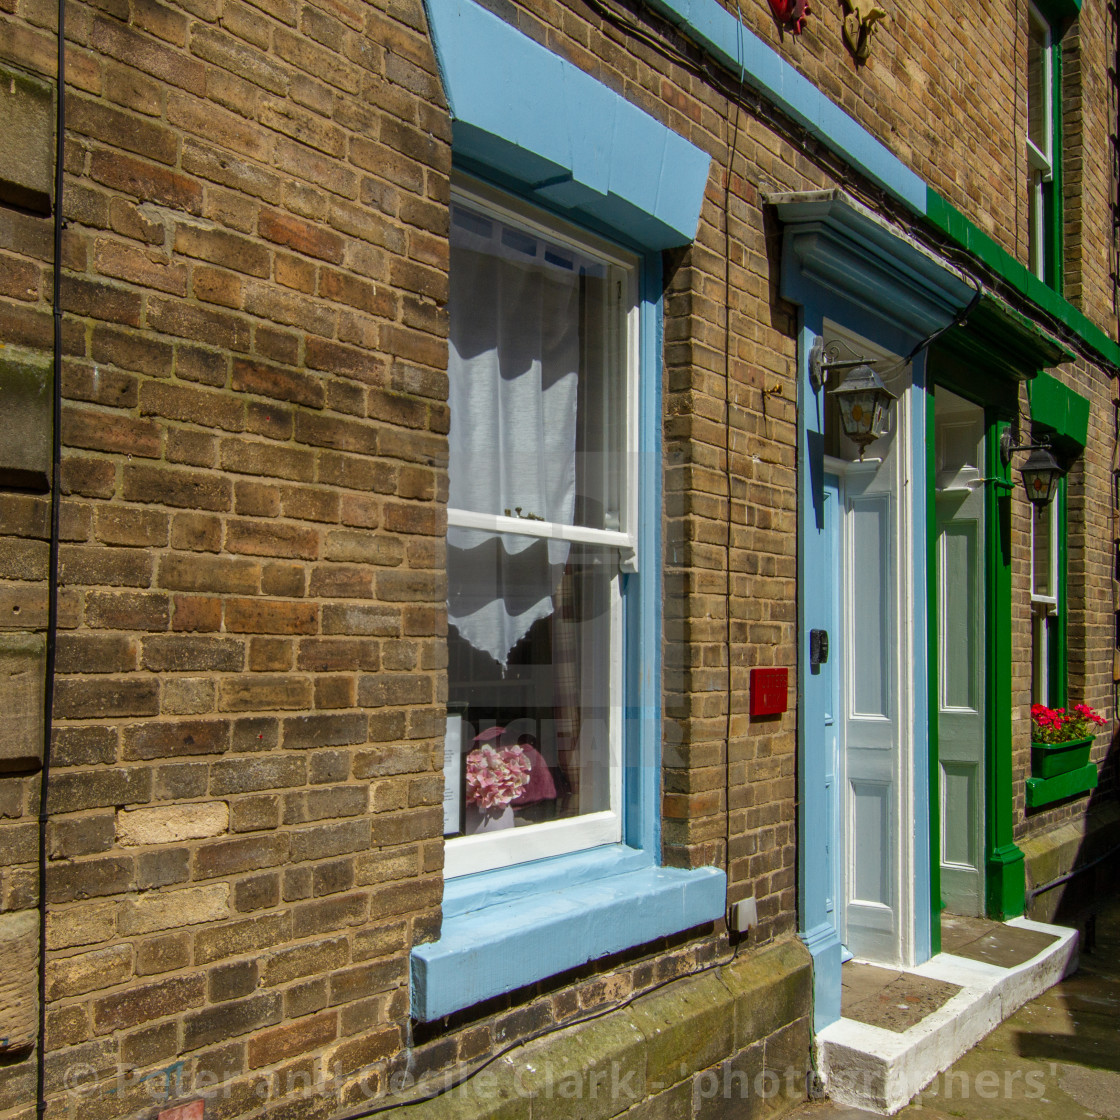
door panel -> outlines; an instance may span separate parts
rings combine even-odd
[[[901,938],[898,798],[900,789],[901,729],[899,725],[898,654],[900,636],[897,578],[897,505],[892,486],[892,463],[852,463],[845,476],[843,492],[841,591],[844,640],[842,740],[846,943],[855,956],[885,963],[899,962],[901,955]]]
[[[983,819],[985,764],[985,584],[984,580],[985,496],[982,479],[984,427],[983,409],[939,387],[935,403],[938,635],[938,750],[940,766],[941,860],[942,901],[951,913],[982,916],[984,908],[984,864]]]

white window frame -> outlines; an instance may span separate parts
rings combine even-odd
[[[1032,702],[1050,704],[1050,655],[1053,638],[1052,628],[1059,611],[1059,502],[1056,493],[1045,508],[1044,516],[1048,517],[1050,530],[1049,563],[1049,594],[1038,594],[1035,584],[1035,545],[1037,520],[1040,515],[1037,507],[1032,506],[1031,519],[1030,587],[1031,597],[1032,655]]]
[[[1031,186],[1028,204],[1032,212],[1036,234],[1035,242],[1030,247],[1030,270],[1040,279],[1044,279],[1047,263],[1047,220],[1044,186],[1052,181],[1054,168],[1053,147],[1053,37],[1050,23],[1033,2],[1028,4],[1028,18],[1030,23],[1044,32],[1044,45],[1042,53],[1042,70],[1040,81],[1043,112],[1045,150],[1039,148],[1030,137],[1028,124],[1026,139],[1027,158],[1031,171]]]
[[[444,853],[444,878],[449,879],[621,842],[623,829],[623,725],[625,673],[624,610],[621,573],[638,571],[638,475],[639,306],[640,258],[475,180],[456,177],[450,198],[602,261],[611,269],[611,279],[620,281],[618,291],[625,343],[623,374],[625,384],[623,470],[619,500],[619,530],[609,530],[448,508],[447,526],[603,546],[615,550],[619,572],[612,584],[610,616],[611,664],[607,810],[517,828],[446,839]]]

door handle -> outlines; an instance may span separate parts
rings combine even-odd
[[[810,668],[815,669],[828,662],[829,652],[829,636],[827,630],[821,629],[811,629],[810,634]]]

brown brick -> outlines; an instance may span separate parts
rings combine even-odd
[[[169,554],[160,560],[156,582],[163,587],[176,590],[223,594],[251,594],[258,590],[260,579],[260,567],[256,562],[242,559]],[[177,609],[181,597],[176,597]]]
[[[293,933],[300,937],[326,933],[364,922],[368,914],[368,897],[363,893],[353,893],[300,904],[292,909]]]
[[[306,762],[302,756],[270,755],[269,756],[229,758],[213,764],[211,768],[211,793],[216,796],[272,789],[282,789],[303,785],[306,780]]]
[[[140,411],[142,415],[156,415],[170,419],[216,427],[231,431],[240,431],[244,426],[244,408],[241,401],[228,395],[187,386],[147,380],[140,387]],[[172,502],[168,504],[194,504],[181,502]],[[226,508],[213,506],[203,508]]]
[[[104,544],[147,547],[162,547],[168,544],[168,517],[159,511],[103,506],[96,509],[94,535]]]
[[[153,975],[180,969],[187,967],[190,962],[190,935],[184,932],[180,932],[144,939],[137,943],[135,968],[137,975]]]
[[[230,599],[225,605],[225,622],[227,630],[237,633],[280,634],[313,634],[317,628],[317,609],[314,603],[291,602],[263,599]]]
[[[243,670],[245,662],[245,648],[243,642],[227,638],[214,638],[183,635],[161,635],[145,638],[143,644],[143,667],[155,672],[212,671],[234,672]]]
[[[296,1021],[288,1025],[263,1032],[250,1039],[248,1057],[250,1068],[258,1068],[315,1049],[333,1040],[337,1035],[337,1013],[329,1012]]]
[[[297,252],[336,264],[342,261],[344,244],[342,238],[334,232],[280,211],[264,208],[259,214],[258,231],[263,238],[276,244],[287,246]]]
[[[178,631],[214,632],[219,630],[221,625],[222,609],[221,599],[202,596],[177,596],[175,602],[174,629]]]
[[[171,548],[193,551],[217,552],[221,550],[222,522],[217,516],[198,513],[178,513],[171,520]]]
[[[195,755],[221,754],[230,749],[230,728],[226,721],[187,720],[183,721],[153,721],[126,727],[122,736],[123,757],[127,759],[148,759]]]
[[[268,363],[245,360],[234,360],[232,385],[235,390],[321,409],[325,402],[325,391],[320,377]]]
[[[202,929],[195,936],[195,965],[207,964],[233,956],[268,950],[290,939],[291,933],[289,915],[282,913],[258,916],[228,923],[221,926]]]
[[[158,458],[161,453],[160,430],[156,424],[109,412],[101,412],[86,408],[63,407],[63,440],[67,446],[107,452],[133,454],[141,458]],[[136,387],[132,384],[127,388],[134,392]]]
[[[281,999],[276,993],[259,993],[248,998],[233,1001],[186,1016],[184,1020],[184,1049],[191,1050],[279,1023],[282,1016]],[[230,968],[239,969],[245,967],[238,964],[219,970],[228,977]],[[211,974],[211,991],[216,974],[213,970]]]
[[[232,488],[229,481],[209,473],[144,466],[139,464],[128,464],[124,467],[123,495],[126,500],[155,504],[211,510],[228,510],[232,503]]]
[[[305,575],[302,565],[273,562],[262,565],[261,590],[266,594],[302,597],[305,593]]]
[[[183,463],[188,465],[213,467],[216,463],[218,440],[208,433],[179,428],[171,430],[168,434],[166,446],[166,457],[168,462]]]
[[[90,175],[95,181],[128,194],[142,202],[150,201],[192,213],[200,213],[202,204],[202,188],[198,181],[163,167],[106,150],[97,150],[92,153],[90,161]]]
[[[249,646],[249,668],[254,671],[276,672],[292,668],[293,655],[290,641],[282,639],[262,638],[251,638]]]
[[[102,813],[93,813],[71,818],[55,818],[50,823],[48,831],[48,853],[51,859],[68,858],[105,852],[113,848],[115,836],[115,819],[113,811]]]
[[[62,718],[79,719],[155,715],[158,710],[158,681],[149,678],[131,679],[97,678],[93,680],[62,679],[57,682],[55,696],[55,715]]]
[[[140,334],[106,325],[96,325],[93,330],[91,356],[95,361],[109,363],[127,370],[133,370],[155,376],[166,376],[172,365],[172,349],[169,344]],[[133,406],[135,399],[121,400],[120,405]],[[107,404],[112,402],[100,401]]]
[[[372,385],[383,384],[386,376],[386,364],[383,357],[366,349],[344,345],[324,339],[309,338],[306,347],[306,362],[309,367],[340,376],[351,377]],[[391,347],[383,344],[383,351],[392,352]]]
[[[121,1044],[121,1058],[124,1063],[139,1067],[150,1067],[174,1057],[177,1052],[178,1035],[177,1024],[173,1022],[166,1022],[132,1031],[123,1038]]]
[[[231,552],[252,555],[315,559],[319,552],[319,536],[316,530],[296,525],[271,522],[254,522],[239,520],[232,520],[227,523],[226,536],[226,549]]]
[[[267,836],[217,841],[200,845],[195,852],[193,863],[194,878],[199,880],[226,876],[244,871],[277,865],[286,858],[288,850],[288,837],[285,833]]]
[[[175,227],[174,247],[176,252],[211,264],[261,278],[267,278],[270,271],[270,253],[267,247],[250,239],[225,230],[204,227],[180,222]]]
[[[76,862],[53,863],[48,866],[46,889],[48,903],[57,904],[95,897],[123,894],[132,888],[134,879],[134,866],[131,857],[106,857],[89,858]]]
[[[339,823],[321,825],[293,831],[290,835],[292,861],[317,860],[367,849],[370,842],[370,822],[366,820],[352,820]],[[327,791],[312,791],[306,796],[310,797]],[[359,811],[365,808],[363,795]]]
[[[181,297],[186,295],[188,272],[184,265],[173,262],[163,251],[150,247],[143,247],[123,242],[100,239],[94,244],[94,266],[98,274]]]
[[[273,872],[268,874],[252,875],[239,880],[234,885],[234,906],[237,911],[243,913],[252,912],[256,910],[275,907],[280,901],[280,874]]]
[[[66,584],[74,584],[146,587],[151,584],[152,558],[147,552],[129,548],[114,548],[95,545],[64,545],[60,550],[60,577]]]
[[[203,976],[163,980],[150,984],[133,986],[126,992],[96,1000],[93,1005],[94,1030],[99,1033],[136,1026],[141,1023],[179,1013],[202,1002],[205,997],[205,980]]]
[[[230,806],[230,831],[235,832],[245,832],[276,828],[280,822],[280,801],[277,795],[260,795],[234,799]]]

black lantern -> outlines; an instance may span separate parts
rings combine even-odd
[[[1021,475],[1029,500],[1036,506],[1041,508],[1048,504],[1052,496],[1057,480],[1063,473],[1061,466],[1047,447],[1040,446],[1033,449],[1021,469]]]
[[[1029,500],[1039,508],[1046,506],[1053,495],[1057,480],[1066,472],[1051,451],[1048,437],[1044,435],[1039,443],[1016,445],[1010,429],[1006,429],[1001,437],[1000,448],[1002,462],[1009,466],[1014,452],[1031,451],[1021,470],[1021,475]]]
[[[886,433],[890,403],[897,398],[884,385],[877,373],[867,363],[861,363],[852,368],[841,385],[832,391],[839,406],[844,434],[859,446],[861,460],[867,446]]]

